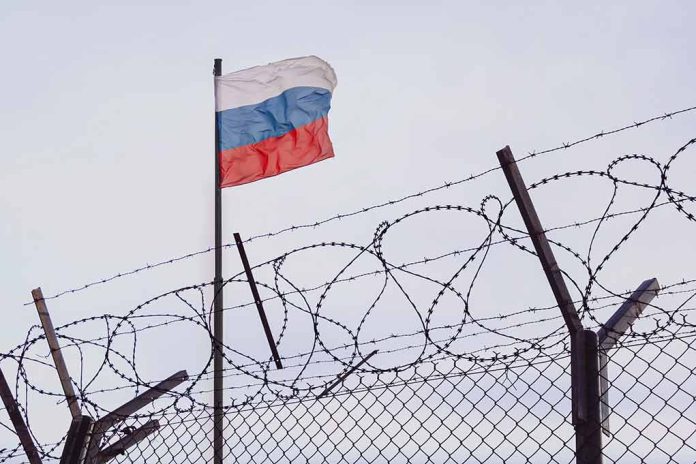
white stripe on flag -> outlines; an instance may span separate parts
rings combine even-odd
[[[254,67],[224,75],[216,78],[216,111],[220,111],[258,103],[279,95],[287,89],[302,86],[323,88],[333,92],[337,83],[336,76],[330,65],[316,56],[299,57]]]

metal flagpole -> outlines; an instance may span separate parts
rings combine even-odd
[[[219,130],[216,117],[215,124],[215,211],[215,266],[214,289],[214,339],[213,343],[214,355],[214,403],[213,464],[222,464],[223,460],[223,358],[222,354],[223,344],[223,296],[222,273],[222,225],[220,164],[219,155]],[[214,92],[217,98],[217,87],[215,78],[221,76],[222,66],[222,59],[214,59]]]

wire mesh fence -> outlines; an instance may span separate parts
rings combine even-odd
[[[484,463],[547,462],[575,462],[573,428],[570,417],[569,350],[563,332],[532,349],[520,350],[505,359],[472,360],[447,355],[395,372],[364,372],[352,374],[337,390],[322,398],[315,393],[286,396],[268,393],[258,395],[239,405],[225,408],[225,461],[246,463],[317,462],[355,463],[380,462],[480,462]],[[678,311],[666,324],[649,335],[637,334],[616,348],[617,354],[611,358],[611,435],[606,437],[603,451],[605,462],[693,463],[696,453],[693,436],[696,432],[696,334],[693,323],[683,321]],[[153,419],[162,424],[157,433],[115,458],[114,462],[134,463],[157,462],[210,462],[212,458],[212,408],[195,405],[184,407],[182,396],[175,393],[154,411],[131,418],[104,440],[104,447]],[[22,449],[2,450],[3,462],[22,462]],[[58,460],[61,447],[44,447],[45,457]]]

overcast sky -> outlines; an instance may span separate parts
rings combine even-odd
[[[0,5],[0,145],[0,302],[3,312],[2,347],[14,347],[37,319],[33,307],[21,306],[39,285],[47,295],[140,266],[213,245],[213,58],[223,58],[223,73],[290,57],[316,54],[333,65],[338,78],[329,121],[336,158],[273,178],[223,191],[224,242],[231,242],[234,230],[246,237],[364,207],[496,166],[495,151],[508,144],[518,156],[696,103],[696,33],[693,26],[696,4],[688,1],[562,2],[256,1],[122,2],[4,0]],[[628,153],[647,153],[663,161],[695,134],[696,116],[691,113],[610,139],[528,162],[522,169],[529,184],[542,176],[571,169],[604,169],[611,158]],[[212,279],[212,254],[178,266],[49,303],[55,325],[106,312],[121,314],[163,291]],[[694,238],[685,221],[675,214],[654,225],[640,242],[641,256],[620,261],[607,277],[615,289],[628,290],[652,275],[671,281],[687,276],[694,260],[684,257]],[[419,205],[449,203],[477,207],[487,192],[510,198],[500,171],[459,190],[338,225],[326,232],[252,243],[246,251],[257,262],[313,240],[348,240],[366,244],[381,220],[391,220]],[[517,308],[552,302],[536,261],[511,262],[501,254],[479,301],[488,309],[513,302]],[[455,218],[441,224],[421,219],[389,250],[397,263],[469,245],[480,238]],[[599,215],[606,205],[606,193],[578,183],[557,193],[535,196],[543,222],[551,226]],[[696,165],[688,152],[674,174],[675,189],[689,190]],[[155,354],[161,336],[142,348],[151,355],[152,379],[178,370],[178,363],[158,364]],[[307,258],[296,270],[320,273],[335,262],[323,256]],[[230,338],[256,340],[258,353],[266,353],[258,333],[247,333],[231,322]],[[179,359],[199,359],[206,350],[204,338],[195,349],[183,348]],[[229,251],[225,260],[226,273],[239,271],[238,257]],[[495,294],[502,275],[511,280],[509,294]],[[365,306],[364,301],[342,301],[335,311]],[[400,315],[398,305],[385,312],[384,320]],[[231,291],[226,301],[238,302],[243,298]],[[523,281],[527,271],[536,272],[534,282]],[[258,321],[249,318],[249,330],[258,330]],[[665,260],[643,267],[651,258]]]

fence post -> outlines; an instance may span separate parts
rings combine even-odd
[[[233,233],[238,250],[246,275],[259,315],[264,331],[266,337],[277,369],[281,369],[283,368],[279,353],[267,319],[262,300],[259,294],[245,250],[243,242],[239,233]]]
[[[77,419],[81,416],[81,412],[68,370],[62,354],[59,342],[48,311],[40,286],[31,292],[50,350],[54,363],[56,369],[73,419]]]
[[[598,340],[596,332],[584,328],[564,281],[563,274],[555,259],[544,230],[510,147],[507,146],[497,152],[499,162],[511,190],[536,252],[565,322],[569,333],[571,350],[571,386],[572,420],[576,434],[576,464],[602,464],[602,438],[600,412]]]
[[[183,382],[189,379],[186,370],[175,373],[106,415],[94,423],[86,446],[83,464],[101,464],[111,459],[145,438],[159,429],[159,424],[156,420],[150,421],[132,432],[128,437],[103,450],[100,448],[103,436],[109,429],[126,420],[133,414],[142,408],[148,405]],[[113,454],[117,449],[119,453]]]
[[[584,376],[585,383],[578,388],[579,394],[584,396],[587,409],[585,420],[579,421],[576,425],[576,464],[602,464],[602,435],[600,405],[599,376],[598,337],[592,329],[585,329],[583,338],[584,346],[576,348],[583,351],[586,371]]]
[[[86,449],[85,445],[89,438],[94,422],[91,417],[84,415],[72,420],[70,427],[66,436],[66,440],[60,460],[60,464],[83,464]]]
[[[600,371],[600,383],[601,421],[603,432],[609,436],[609,417],[610,413],[609,402],[608,351],[613,349],[621,338],[640,316],[645,308],[659,292],[660,287],[656,277],[645,281],[631,294],[604,325],[600,329],[597,333],[599,349]]]
[[[578,387],[585,383],[584,375],[585,371],[583,349],[583,327],[571,297],[564,280],[562,271],[557,263],[544,230],[510,147],[506,146],[496,153],[501,167],[510,187],[527,230],[564,320],[569,333],[571,352],[571,385],[572,423],[576,425],[586,419],[586,411],[585,396],[578,391]]]
[[[26,454],[28,460],[30,464],[42,464],[42,462],[29,431],[25,423],[15,399],[1,369],[0,370],[0,396],[13,425],[15,431]]]

